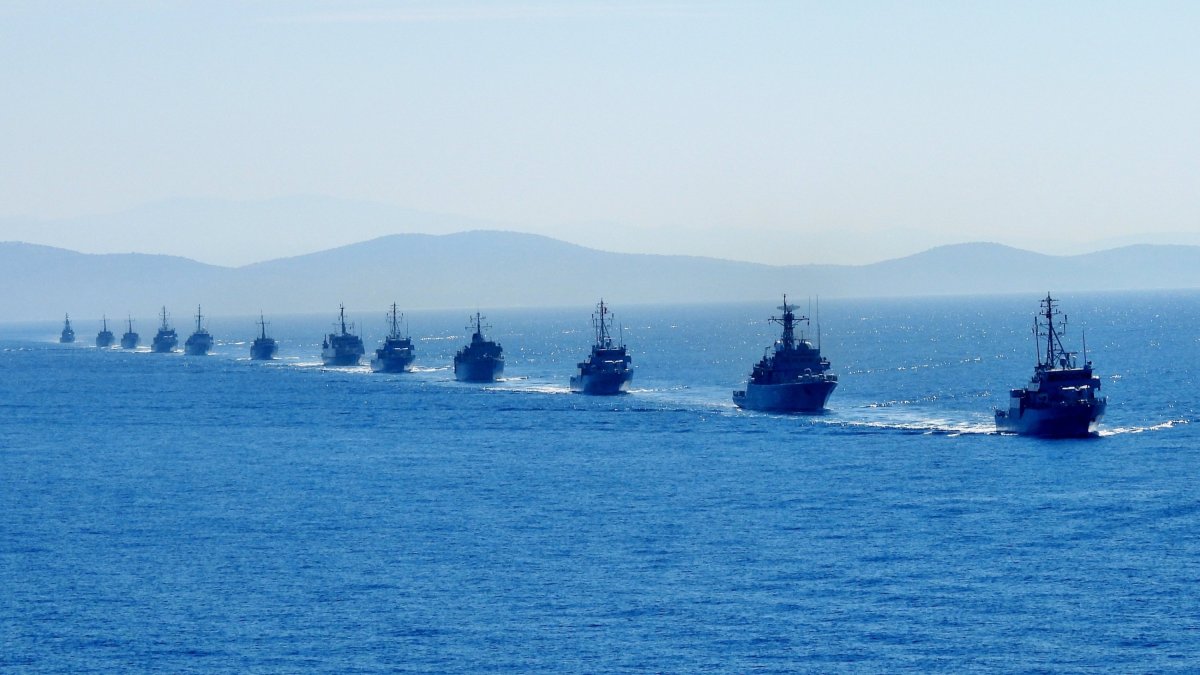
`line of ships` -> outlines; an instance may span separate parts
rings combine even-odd
[[[997,431],[1043,437],[1085,437],[1095,433],[1106,408],[1106,398],[1096,395],[1102,385],[1084,351],[1084,365],[1078,366],[1075,353],[1063,348],[1057,301],[1047,293],[1034,324],[1034,335],[1038,345],[1038,361],[1028,385],[1010,391],[1009,409],[994,411]],[[787,302],[786,294],[779,315],[768,320],[782,326],[782,334],[752,368],[744,390],[733,391],[733,401],[739,408],[772,412],[822,412],[838,383],[837,375],[830,373],[830,363],[803,333],[797,334],[797,324],[811,325],[808,316],[796,316],[797,306]],[[612,395],[627,391],[635,372],[624,341],[613,341],[612,315],[602,299],[592,317],[595,338],[589,354],[570,379],[570,390],[593,395]],[[503,375],[504,359],[502,345],[484,337],[483,317],[477,312],[471,319],[471,341],[456,353],[453,360],[455,379],[468,382],[491,382]],[[394,303],[389,314],[389,332],[369,362],[373,372],[397,373],[410,371],[416,356],[412,340],[401,328],[402,317]],[[325,366],[357,366],[366,352],[362,341],[346,323],[344,307],[339,307],[339,331],[324,335],[321,356]],[[202,315],[198,306],[195,331],[183,343],[187,355],[206,355],[213,347],[213,338],[202,323]],[[151,344],[151,352],[167,353],[175,351],[179,341],[163,307],[160,326]],[[251,360],[272,360],[279,346],[266,332],[267,323],[260,314],[260,332],[250,346]],[[119,347],[134,350],[141,341],[129,318]],[[96,338],[96,347],[108,348],[117,342],[104,317],[102,327]],[[67,315],[59,342],[72,344],[76,337]]]

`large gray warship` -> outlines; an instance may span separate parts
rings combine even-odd
[[[836,375],[829,373],[830,362],[821,355],[819,343],[816,347],[802,333],[798,338],[795,333],[796,322],[802,321],[809,326],[809,318],[805,316],[796,317],[796,306],[788,303],[784,294],[784,303],[778,308],[783,314],[779,317],[771,317],[769,321],[782,325],[782,336],[769,348],[762,358],[753,368],[745,389],[733,392],[733,402],[739,407],[752,410],[778,412],[818,412],[823,410],[838,381]]]

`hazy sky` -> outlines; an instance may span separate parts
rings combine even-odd
[[[76,219],[31,230],[0,218],[0,237],[99,251],[171,248],[106,226],[102,246],[84,230],[89,216],[184,198],[256,201],[307,194],[460,215],[616,251],[679,252],[768,262],[852,262],[952,241],[997,241],[1045,251],[1084,249],[1144,233],[1200,234],[1200,2],[5,2],[0,4],[0,217]],[[259,259],[294,250],[244,250],[254,244],[242,230],[216,223],[205,231],[176,227],[171,251],[214,262]],[[264,223],[293,249],[317,249],[379,234],[378,225]]]

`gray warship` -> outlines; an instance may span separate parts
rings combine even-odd
[[[340,333],[329,333],[323,341],[321,354],[324,365],[329,366],[357,366],[365,351],[361,338],[351,333],[347,328],[344,313],[344,306],[339,305],[339,311]]]
[[[115,342],[115,336],[107,327],[107,320],[105,315],[102,319],[102,330],[97,334],[95,342],[97,348],[105,349],[111,347]]]
[[[752,410],[776,412],[821,412],[838,383],[837,376],[829,373],[830,362],[821,355],[819,343],[816,347],[802,335],[796,338],[795,327],[797,322],[802,321],[809,326],[809,318],[805,316],[796,317],[796,306],[788,303],[784,294],[784,303],[778,308],[783,314],[779,317],[771,317],[769,321],[782,325],[782,336],[769,348],[762,358],[753,368],[745,389],[733,392],[733,402],[739,407]]]
[[[632,380],[634,371],[625,344],[615,344],[611,336],[611,314],[602,299],[592,317],[595,334],[595,342],[587,359],[577,364],[577,373],[570,378],[570,387],[572,391],[595,395],[613,395],[627,391]]]
[[[161,312],[161,324],[152,342],[151,351],[157,353],[170,353],[174,350],[178,342],[178,338],[175,330],[169,326],[167,313],[164,305]]]
[[[59,342],[64,344],[75,342],[75,334],[73,329],[71,326],[69,318],[69,314],[65,315],[64,326],[60,334]]]
[[[136,349],[140,342],[140,338],[139,334],[133,331],[131,317],[127,317],[127,330],[123,335],[121,339],[120,345],[122,349]]]
[[[202,326],[202,315],[198,304],[196,319],[196,329],[194,333],[189,336],[185,343],[184,350],[186,355],[201,356],[206,355],[212,348],[214,340],[208,330]]]
[[[1094,435],[1106,408],[1106,398],[1096,395],[1101,386],[1100,378],[1094,374],[1091,362],[1087,360],[1085,342],[1083,367],[1077,365],[1076,354],[1063,349],[1060,330],[1065,324],[1065,316],[1059,321],[1060,312],[1053,304],[1057,301],[1048,294],[1041,302],[1041,310],[1034,324],[1034,334],[1038,358],[1032,378],[1024,388],[1010,390],[1008,410],[996,409],[995,414],[996,429],[1000,432],[1052,438],[1074,438]],[[1045,352],[1042,351],[1041,338],[1045,338]]]
[[[256,337],[252,343],[250,351],[252,360],[273,360],[278,347],[276,341],[272,338],[267,336],[265,332],[266,323],[260,311],[260,319],[259,323],[261,330],[260,336]]]
[[[504,359],[502,347],[499,343],[485,339],[482,333],[482,316],[477,312],[474,317],[474,329],[470,343],[458,351],[454,357],[454,371],[456,380],[472,382],[490,382],[496,380],[504,371]]]
[[[400,321],[403,315],[397,313],[397,305],[393,303],[389,316],[390,330],[381,347],[376,350],[370,364],[373,372],[393,373],[406,372],[411,370],[415,355],[413,344],[410,336],[402,335],[400,329]]]

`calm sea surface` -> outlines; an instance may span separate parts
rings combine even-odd
[[[454,383],[449,358],[467,338],[464,313],[411,312],[407,320],[418,347],[417,372],[395,376],[319,366],[319,340],[335,315],[273,318],[282,358],[268,365],[247,360],[254,318],[213,318],[217,347],[210,357],[102,351],[91,346],[99,321],[75,320],[80,345],[57,345],[58,323],[0,325],[0,671],[147,671],[884,671],[1039,670],[1194,671],[1200,668],[1200,293],[1063,295],[1071,345],[1080,346],[1080,327],[1111,403],[1099,439],[1047,441],[992,434],[991,410],[1030,375],[1035,354],[1029,332],[1038,297],[824,302],[821,308],[823,349],[842,380],[824,416],[782,416],[738,411],[729,398],[778,331],[764,321],[776,304],[615,308],[637,367],[632,394],[597,399],[567,392],[568,376],[590,346],[589,311],[485,310],[507,354],[507,380],[488,387]],[[384,309],[352,312],[371,351],[385,332]],[[156,325],[149,307],[136,327],[147,345]],[[176,308],[181,341],[190,332],[184,308]]]

